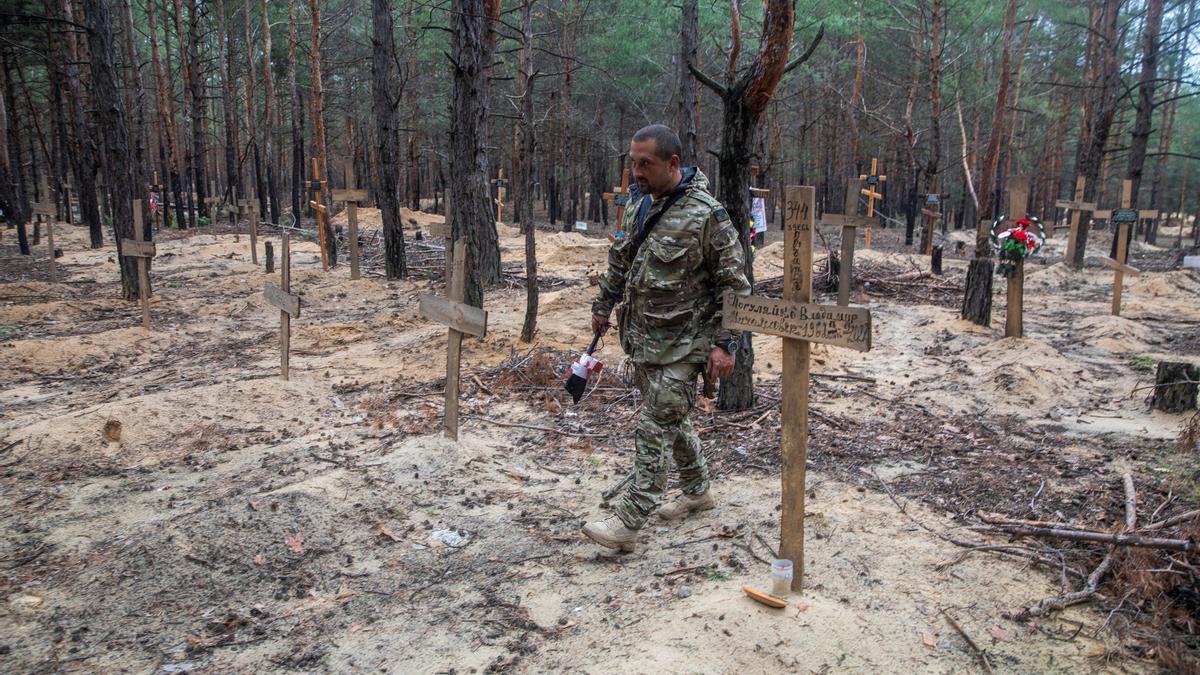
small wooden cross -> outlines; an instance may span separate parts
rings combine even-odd
[[[792,591],[801,591],[804,571],[804,520],[805,482],[808,428],[809,361],[812,341],[864,351],[871,349],[871,313],[865,309],[812,304],[812,264],[815,211],[815,188],[808,186],[786,186],[784,194],[784,225],[785,235],[783,299],[727,294],[723,297],[723,325],[727,328],[783,337],[782,414],[782,502],[780,558],[793,561]]]
[[[497,191],[497,196],[494,202],[497,207],[497,222],[503,222],[502,214],[505,200],[507,195],[506,186],[508,182],[504,177],[504,171],[502,167],[498,171],[498,178],[492,182]]]
[[[1112,210],[1111,221],[1118,230],[1117,259],[1102,257],[1103,262],[1114,270],[1114,285],[1111,310],[1112,315],[1120,316],[1123,287],[1123,278],[1125,274],[1136,275],[1141,271],[1127,264],[1130,228],[1138,222],[1139,212],[1131,207],[1132,199],[1132,180],[1124,180],[1122,186],[1121,208]]]
[[[870,173],[860,175],[859,180],[866,182],[866,187],[861,190],[861,194],[868,197],[867,214],[867,218],[874,218],[874,201],[883,199],[883,195],[876,190],[879,185],[887,180],[887,175],[878,175],[877,162],[877,158],[871,159],[871,166]],[[871,226],[867,226],[865,236],[865,248],[871,249],[871,234],[872,230]]]
[[[319,158],[313,157],[311,161],[313,179],[310,183],[310,188],[314,195],[310,203],[316,214],[316,225],[318,232],[318,240],[323,271],[328,271],[329,265],[325,236],[325,220],[327,215],[323,206],[322,192],[327,188],[327,181],[320,180],[320,165]],[[321,209],[316,207],[316,205],[322,205]]]
[[[162,227],[164,215],[167,209],[166,200],[166,194],[163,187],[159,182],[157,172],[154,172],[152,183],[147,187],[158,199],[158,209],[153,213],[154,225],[155,231],[160,231]]]
[[[620,186],[614,186],[613,192],[606,192],[602,194],[603,199],[615,205],[617,209],[615,223],[618,230],[623,219],[626,208],[629,204],[630,196],[629,184],[630,172],[628,168],[622,170],[622,177]]]
[[[353,159],[345,161],[345,178],[347,189],[333,189],[332,198],[336,201],[343,201],[347,203],[347,217],[350,242],[351,279],[357,281],[360,277],[359,265],[360,261],[358,238],[357,208],[359,202],[368,200],[367,190],[352,188],[356,183]]]
[[[1017,270],[1012,276],[1007,278],[1007,297],[1005,337],[1023,338],[1023,299],[1024,259],[1017,261]],[[1016,220],[1024,217],[1028,212],[1030,181],[1028,177],[1014,175],[1008,179],[1008,206],[1007,210],[1008,222],[1015,226]]]
[[[1084,176],[1077,177],[1074,199],[1070,201],[1058,200],[1055,207],[1071,211],[1069,238],[1067,243],[1066,260],[1069,265],[1073,265],[1077,237],[1079,231],[1082,212],[1095,212],[1096,204],[1083,201],[1085,192],[1086,180]],[[1054,228],[1052,227],[1047,230],[1047,237]]]
[[[44,219],[43,223],[46,225],[47,238],[49,253],[48,265],[51,282],[57,284],[58,278],[53,237],[54,223],[57,215],[55,205],[50,199],[50,191],[45,175],[40,182],[40,197],[42,201],[32,203],[32,212],[35,218]]]
[[[264,287],[264,296],[268,304],[280,310],[281,377],[285,380],[289,380],[290,330],[291,317],[300,317],[301,302],[300,296],[290,293],[290,233],[284,229],[282,237],[280,269],[281,273],[281,283],[279,287],[267,282]]]
[[[823,214],[822,223],[841,227],[841,249],[839,271],[838,306],[847,306],[852,280],[852,272],[854,252],[857,235],[857,228],[869,229],[874,219],[857,216],[858,200],[858,188],[853,179],[849,179],[847,187],[843,214]]]
[[[447,437],[458,441],[458,402],[460,375],[461,338],[465,334],[483,338],[486,334],[488,312],[464,303],[466,276],[466,260],[467,246],[464,238],[447,246],[448,298],[441,298],[431,294],[424,294],[419,297],[419,312],[422,317],[448,326],[447,363],[445,394],[444,430]]]
[[[134,227],[134,239],[122,239],[120,252],[122,256],[137,258],[139,294],[142,309],[143,329],[150,331],[149,297],[149,282],[147,266],[147,259],[155,257],[156,253],[156,247],[153,241],[145,241],[143,230],[142,199],[132,200]]]
[[[209,225],[215,228],[217,220],[217,213],[218,209],[214,209],[213,206],[221,204],[224,200],[218,196],[211,196],[206,198],[203,200],[209,217]]]

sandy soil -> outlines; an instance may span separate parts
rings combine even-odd
[[[1024,340],[1003,339],[1003,288],[991,329],[965,323],[947,303],[888,301],[860,282],[854,297],[874,312],[874,351],[814,349],[813,432],[808,483],[806,590],[778,612],[744,598],[742,584],[766,586],[768,549],[778,537],[778,339],[757,337],[755,367],[765,394],[752,416],[729,416],[703,405],[696,418],[713,465],[720,508],[678,524],[651,523],[633,556],[609,555],[579,535],[580,522],[603,513],[599,494],[628,471],[636,398],[617,376],[622,355],[612,339],[599,352],[609,369],[590,399],[573,408],[557,384],[573,352],[586,343],[592,276],[603,269],[608,240],[595,234],[538,232],[542,292],[536,346],[517,342],[524,310],[523,243],[516,228],[500,225],[507,282],[488,292],[489,336],[463,343],[462,440],[450,443],[439,434],[447,331],[416,313],[419,293],[442,293],[439,238],[410,241],[413,280],[385,281],[378,262],[379,213],[360,208],[366,276],[350,282],[348,264],[323,274],[314,242],[293,242],[292,290],[303,296],[303,314],[292,323],[291,382],[278,379],[278,313],[263,301],[264,272],[250,262],[248,237],[226,230],[159,237],[151,333],[141,331],[138,307],[119,300],[114,249],[88,250],[85,231],[58,226],[64,284],[47,283],[43,256],[21,262],[5,247],[6,282],[0,288],[0,630],[0,672],[238,672],[310,669],[326,672],[961,672],[979,669],[977,655],[945,617],[951,616],[1003,673],[1152,669],[1126,636],[1104,631],[1105,614],[1084,606],[1032,624],[1010,622],[1005,613],[1061,591],[1063,579],[1022,559],[956,547],[949,539],[984,541],[966,529],[977,509],[1095,519],[1121,518],[1119,474],[1135,470],[1147,511],[1168,491],[1194,505],[1200,486],[1174,444],[1186,417],[1147,411],[1147,360],[1200,360],[1200,274],[1153,270],[1127,283],[1122,317],[1107,313],[1113,275],[1092,256],[1081,272],[1061,265],[1060,235],[1029,268]],[[859,251],[855,264],[869,270],[928,269],[928,260],[902,251],[893,229],[876,232],[882,250]],[[759,282],[780,276],[782,247],[775,241],[761,250],[754,267]],[[406,224],[431,232],[441,217],[405,211]],[[950,256],[946,283],[960,283],[965,261]],[[1139,243],[1132,264],[1167,255]],[[120,421],[119,440],[103,436],[110,421]]]

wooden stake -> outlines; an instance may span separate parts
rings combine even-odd
[[[351,267],[351,279],[356,280],[360,279],[360,258],[358,237],[357,204],[350,201],[347,205],[347,214],[349,234],[350,261]]]
[[[1007,279],[1007,297],[1005,337],[1023,338],[1023,293],[1024,259],[1018,261],[1015,273]],[[1025,217],[1028,210],[1030,183],[1028,176],[1011,176],[1008,181],[1008,221],[1015,225],[1017,219]]]
[[[42,223],[46,225],[47,240],[49,253],[48,266],[49,275],[52,283],[58,283],[58,277],[53,239],[54,223],[57,215],[55,205],[50,199],[50,193],[47,180],[44,175],[40,183],[40,201],[32,203],[32,214]]]

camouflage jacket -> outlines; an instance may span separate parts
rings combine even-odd
[[[671,205],[635,252],[634,247],[640,225],[654,216],[670,199],[665,195],[653,204],[649,195],[629,205],[620,226],[620,234],[609,250],[607,271],[600,280],[600,295],[593,304],[593,313],[605,317],[620,303],[617,314],[622,349],[636,362],[663,365],[679,362],[704,363],[715,341],[741,336],[722,327],[721,298],[726,290],[745,296],[751,291],[745,272],[745,258],[736,228],[719,202],[707,192],[707,179],[697,168],[683,168],[682,196]]]

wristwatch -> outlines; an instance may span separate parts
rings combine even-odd
[[[739,346],[739,341],[730,339],[716,341],[714,344],[731,355],[735,355]]]

